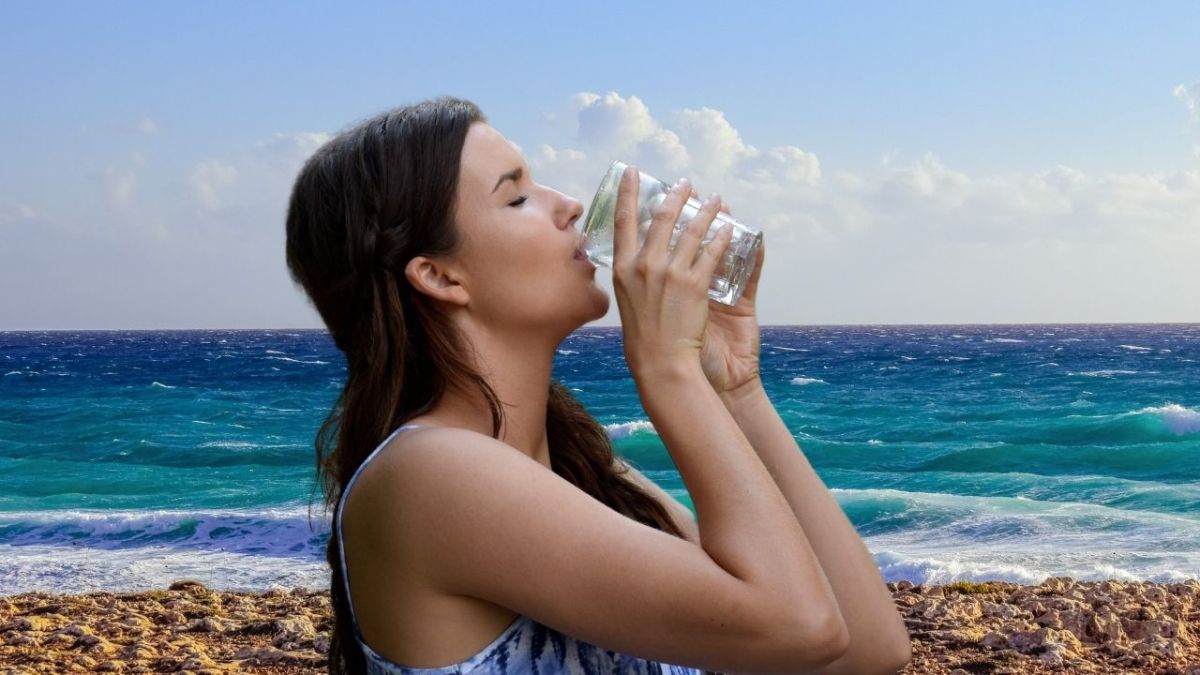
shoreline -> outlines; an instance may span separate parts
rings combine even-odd
[[[904,581],[887,584],[913,638],[913,660],[903,673],[936,675],[1074,673],[1152,673],[1156,675],[1200,675],[1200,579],[1174,583],[1074,580],[1068,577],[1052,577],[1037,586],[998,581],[919,585]],[[0,672],[16,674],[59,672],[187,672],[210,674],[233,672],[268,673],[274,675],[314,675],[325,672],[330,614],[328,591],[302,588],[256,592],[212,590],[195,581],[177,581],[166,590],[72,594],[36,592],[0,597]]]

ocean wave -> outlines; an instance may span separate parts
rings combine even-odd
[[[320,558],[328,533],[327,519],[318,503],[314,507],[311,529],[307,506],[285,507],[271,509],[190,511],[186,510],[66,510],[7,512],[0,513],[0,543],[15,547],[33,545],[110,550],[155,547],[180,550],[213,551],[280,557]]]
[[[1082,502],[1044,501],[1021,495],[1011,497],[963,495],[884,489],[834,489],[830,490],[861,536],[892,545],[961,552],[972,551],[991,553],[1007,550],[1026,553],[1036,550],[1064,553],[1082,553],[1096,551],[1136,552],[1200,565],[1200,520],[1192,515],[1130,510]]]
[[[1174,403],[1169,403],[1163,406],[1153,407],[1147,407],[1126,415],[1152,415],[1160,419],[1169,431],[1176,435],[1183,435],[1200,433],[1200,411],[1190,409]]]
[[[1142,352],[1146,352],[1153,351],[1153,348],[1134,345],[1122,344],[1117,347],[1132,351]]]
[[[1096,581],[1111,579],[1126,581],[1149,581],[1157,583],[1177,583],[1200,577],[1200,563],[1190,556],[1167,556],[1160,559],[1149,559],[1137,553],[1117,550],[1094,553],[1078,552],[1038,552],[962,550],[944,550],[908,547],[904,549],[885,548],[885,544],[867,540],[868,549],[880,551],[873,556],[885,581],[894,582],[905,580],[919,584],[945,584],[957,581],[1001,581],[1035,586],[1051,576],[1069,576],[1077,580]]]
[[[331,362],[319,360],[306,361],[295,359],[290,357],[278,356],[269,356],[267,357],[262,357],[266,360],[277,360],[303,364],[312,365],[327,365]]]
[[[652,423],[648,421],[636,421],[630,422],[608,424],[604,425],[611,440],[619,440],[633,435],[636,433],[657,433]]]
[[[1068,375],[1077,376],[1106,378],[1110,378],[1116,375],[1136,375],[1139,371],[1134,370],[1112,369],[1103,369],[1103,370],[1076,372],[1069,372]]]
[[[827,384],[827,382],[818,378],[812,378],[800,376],[791,379],[789,383],[796,385],[821,384]]]
[[[177,580],[194,579],[215,590],[261,592],[277,588],[283,589],[302,588],[325,590],[329,588],[330,572],[321,550],[314,558],[276,557],[217,551],[200,551],[153,547],[108,550],[38,544],[13,546],[0,542],[0,596],[39,591],[56,593],[129,592],[164,589]]]
[[[573,355],[579,352],[575,350],[563,349],[559,349],[555,351],[560,355]]]
[[[1023,343],[1027,341],[1023,339],[1007,338],[991,338],[984,341],[990,343]]]
[[[168,389],[172,389],[177,388],[177,386],[167,385],[153,380],[151,386],[155,386]]]

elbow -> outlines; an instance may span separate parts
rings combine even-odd
[[[842,657],[850,648],[850,635],[843,616],[836,608],[824,618],[816,619],[811,617],[797,630],[790,632],[793,638],[787,648],[785,672],[791,673],[802,672],[814,672]]]
[[[816,634],[820,636],[815,653],[811,658],[819,662],[819,666],[827,665],[840,658],[848,652],[851,644],[850,634],[846,623],[840,611],[835,610],[832,614],[817,630]]]

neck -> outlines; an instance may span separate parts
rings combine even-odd
[[[528,333],[507,336],[468,334],[475,353],[475,365],[493,390],[505,415],[498,439],[547,467],[551,467],[546,430],[546,411],[555,350],[561,339],[536,343]],[[421,418],[433,424],[467,428],[488,436],[492,435],[492,423],[487,400],[478,389],[465,391],[450,388],[434,410]]]

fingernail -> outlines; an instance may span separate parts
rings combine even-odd
[[[687,188],[690,182],[686,177],[682,177],[676,182],[675,189],[678,191],[685,191]]]
[[[718,193],[715,192],[710,195],[706,201],[706,204],[713,205],[719,205],[721,202],[720,197]]]

